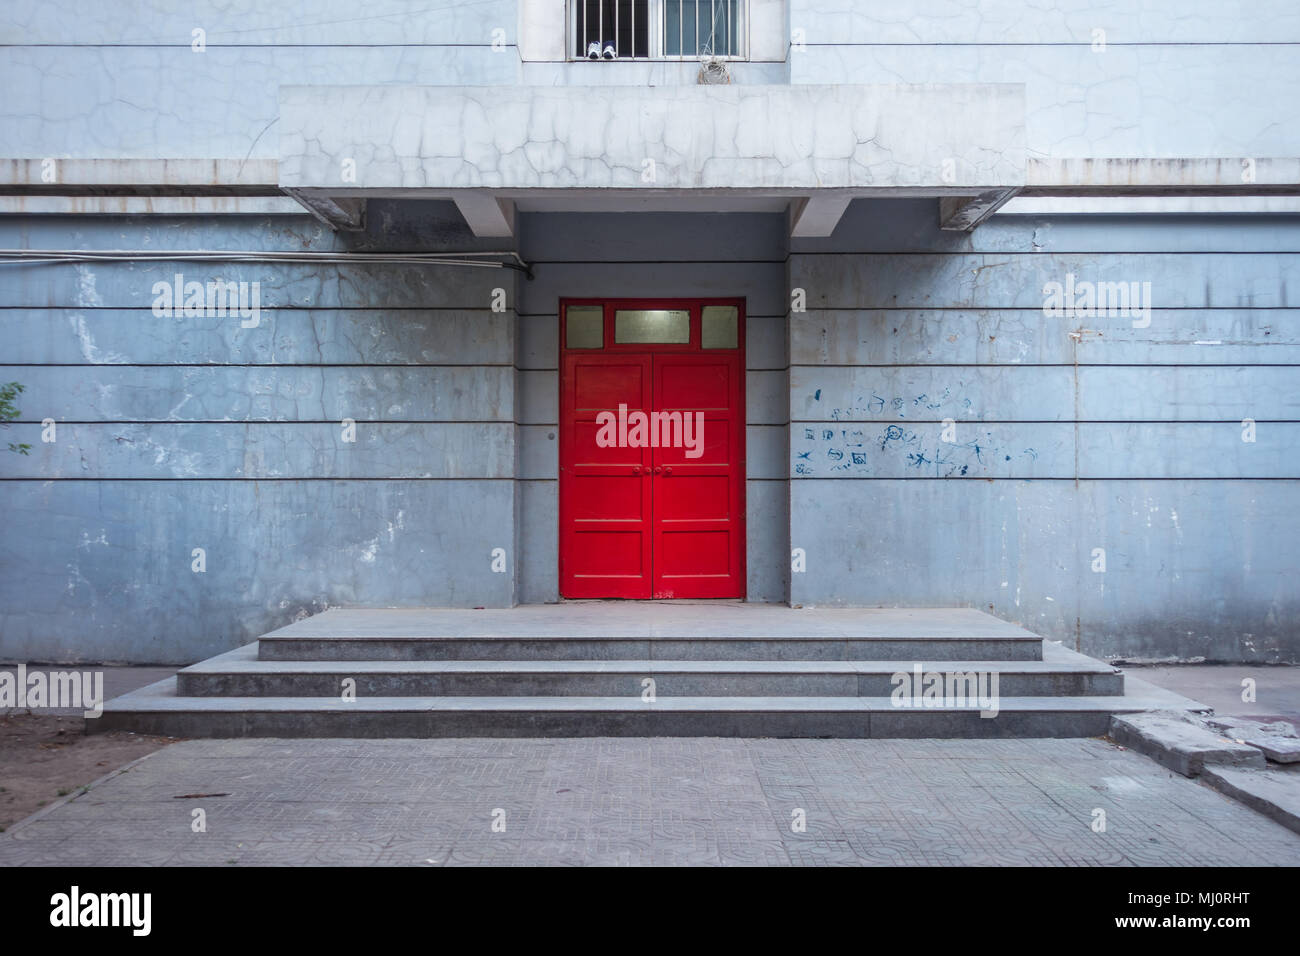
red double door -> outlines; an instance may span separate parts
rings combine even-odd
[[[646,301],[566,301],[561,308],[560,591],[566,598],[741,598],[745,594],[743,302],[739,300]]]

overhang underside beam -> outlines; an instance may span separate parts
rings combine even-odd
[[[349,197],[333,196],[323,192],[285,188],[284,192],[300,203],[308,212],[335,231],[357,232],[363,230],[365,226],[366,198],[353,196]]]
[[[514,236],[514,203],[508,199],[500,199],[489,193],[474,191],[458,192],[453,197],[459,211],[474,235],[480,238],[508,238]]]
[[[797,200],[792,204],[791,213],[792,222],[791,233],[792,238],[829,238],[853,199],[852,195],[832,194],[830,195],[814,195],[802,200]]]
[[[939,199],[939,225],[942,230],[971,232],[1020,191],[1018,187],[987,190],[972,197],[948,197]]]

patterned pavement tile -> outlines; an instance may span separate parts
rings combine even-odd
[[[0,836],[0,865],[941,865],[1300,865],[1300,837],[1233,801],[1104,740],[794,740],[679,738],[183,741]],[[206,833],[192,832],[195,809],[206,813]],[[1092,830],[1097,809],[1106,811],[1106,830]]]

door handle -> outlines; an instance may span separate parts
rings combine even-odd
[[[660,466],[655,466],[654,469],[654,473],[659,475],[662,471],[662,467]]]
[[[640,475],[641,471],[641,466],[633,466],[632,471],[632,475]]]
[[[672,474],[672,470],[671,466],[666,466],[663,473],[667,476]]]

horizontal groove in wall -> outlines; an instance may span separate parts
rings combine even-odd
[[[953,420],[956,424],[968,426],[999,425],[1019,426],[1024,425],[1055,425],[1059,426],[1121,424],[1156,424],[1163,425],[1218,424],[1239,426],[1242,418],[1215,419],[983,419],[962,418]],[[863,425],[897,425],[926,424],[941,425],[950,419],[899,418],[895,419],[872,418],[821,419],[817,420],[792,419],[789,425],[819,425],[840,426]],[[1300,420],[1251,418],[1258,424],[1283,424],[1300,423]]]
[[[1042,306],[987,305],[971,304],[946,306],[936,305],[901,305],[897,306],[850,304],[823,304],[809,309],[803,313],[790,313],[788,317],[801,316],[821,312],[955,312],[978,313],[1016,312],[1042,313]],[[1268,312],[1272,311],[1289,312],[1300,311],[1300,306],[1294,305],[1270,306],[1248,305],[1199,305],[1195,306],[1169,306],[1152,309],[1153,313],[1162,312]],[[1060,321],[1063,317],[1044,315],[1045,320]],[[1080,318],[1108,318],[1104,316],[1086,316]]]
[[[52,362],[6,362],[0,355],[0,367],[21,368],[155,368],[178,369],[261,368],[272,369],[349,368],[409,369],[466,368],[503,368],[532,373],[557,373],[558,367],[523,367],[508,362],[436,363],[333,363],[309,362],[252,363],[152,363],[112,362],[78,363]],[[999,362],[977,363],[950,363],[919,362],[915,363],[805,363],[770,367],[746,366],[746,372],[778,372],[796,369],[872,368],[887,369],[935,368],[978,369],[1003,368],[1075,368],[1081,366],[1115,368],[1300,368],[1300,363],[1266,362],[1198,362],[1193,364],[1184,362],[1155,363],[1151,362],[1101,362],[1013,363]]]
[[[280,304],[259,306],[260,314],[283,312],[315,312],[332,314],[426,312],[489,313],[508,319],[514,315],[513,310],[494,313],[479,302],[473,304],[434,306],[395,306],[375,305],[341,306],[320,305],[298,306]],[[21,304],[17,305],[0,305],[0,320],[6,311],[37,311],[87,313],[106,312],[139,313],[153,317],[150,306],[124,305],[102,305],[86,306],[71,304]],[[236,316],[195,316],[190,318],[222,318],[234,320],[240,317]],[[175,316],[158,318],[176,322]]]
[[[930,362],[908,363],[838,363],[792,364],[789,369],[874,368],[893,369],[932,368],[980,369],[1003,368],[1066,368],[1071,369],[1083,366],[1090,367],[1121,368],[1169,368],[1173,367],[1194,369],[1213,368],[1241,368],[1248,369],[1271,368],[1300,368],[1300,363],[1264,362],[1253,363],[1233,362],[1215,363],[1203,362],[1191,363],[1115,362],[1079,362],[1037,363],[1026,362],[1020,363],[992,362],[984,363],[942,363]],[[1157,343],[1151,347],[1156,348],[1165,343]],[[1169,343],[1174,344],[1191,344],[1187,343]]]
[[[435,482],[468,483],[491,482],[557,482],[555,478],[489,477],[394,477],[372,478],[332,477],[197,477],[191,478],[157,477],[124,478],[120,477],[14,477],[0,476],[0,482],[44,484],[52,482],[70,483],[75,482],[90,483],[135,482],[191,484],[204,482],[240,483],[283,482],[338,482],[361,483],[394,482]],[[987,476],[952,477],[846,477],[834,478],[799,476],[784,478],[746,478],[746,482],[901,482],[905,481],[1033,483],[1093,481],[1098,482],[1283,482],[1293,484],[1300,482],[1297,477],[1263,477],[1229,476],[1218,477],[1186,476],[1120,477],[1081,475],[1077,477],[1009,477]]]
[[[1115,477],[1091,475],[1056,477],[1014,477],[992,476],[938,477],[919,476],[915,477],[874,477],[870,476],[833,478],[810,476],[791,476],[790,482],[840,482],[851,481],[884,482],[919,481],[940,482],[959,482],[1044,483],[1048,482],[1069,483],[1086,481],[1105,482],[1182,482],[1186,481],[1207,482],[1256,482],[1261,481],[1295,483],[1300,482],[1300,478],[1286,477],[1222,476],[1218,477],[1186,476]]]
[[[1117,259],[1150,256],[1204,256],[1208,257],[1292,255],[1300,254],[1300,250],[1269,249],[1253,250],[1198,250],[1152,249],[1106,252],[1091,250],[1052,249],[1048,251],[1027,249],[968,249],[954,250],[913,250],[901,249],[896,251],[843,249],[806,251],[796,250],[789,253],[789,257],[836,257],[853,256],[876,258],[913,257],[954,258],[1026,256],[1047,261],[1060,256],[1084,256],[1100,259]],[[1032,217],[1028,218],[1054,218],[1053,217]]]
[[[257,419],[101,419],[97,420],[75,419],[55,419],[58,425],[121,426],[154,425],[175,425],[179,426],[210,425],[248,426],[253,425],[322,425],[337,428],[342,419]],[[354,419],[358,424],[371,425],[473,425],[526,426],[539,425],[545,428],[547,423],[520,422],[509,419]],[[39,425],[44,420],[30,419],[16,419],[11,424]]]
[[[295,362],[263,363],[144,363],[122,362],[72,363],[54,362],[6,362],[0,355],[0,366],[15,368],[161,368],[176,369],[189,368],[202,369],[235,368],[299,369],[322,368],[378,368],[382,369],[451,368],[496,368],[519,369],[509,362],[481,362],[461,363],[449,362],[427,363],[351,363]],[[521,369],[525,371],[536,371],[532,369]]]
[[[0,476],[0,482],[30,482],[34,483],[67,482],[107,483],[116,482],[147,482],[151,483],[168,482],[182,483],[213,482],[229,483],[233,482],[250,483],[273,482],[350,482],[354,483],[393,482],[510,482],[521,480],[512,476],[500,477],[340,477],[303,476],[299,477],[199,477],[187,478],[165,477],[98,477],[16,477]]]

